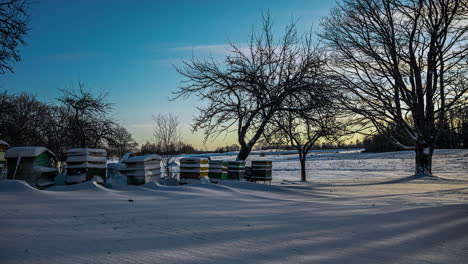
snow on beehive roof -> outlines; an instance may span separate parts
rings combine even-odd
[[[91,154],[100,154],[107,155],[107,154],[106,150],[102,149],[84,148],[72,148],[74,149],[70,149],[67,151],[67,155],[73,154],[76,155],[80,154],[84,155]]]
[[[147,155],[131,157],[123,161],[123,163],[135,163],[148,161],[153,160],[161,160],[161,158],[159,155],[155,154],[149,154]]]
[[[0,145],[2,145],[9,146],[9,145],[6,141],[0,140]]]
[[[5,158],[29,157],[36,157],[45,152],[49,153],[55,157],[55,154],[46,148],[44,147],[15,147],[8,149],[5,153]]]

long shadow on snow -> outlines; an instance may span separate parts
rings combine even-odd
[[[292,208],[290,213],[278,215],[275,211],[259,215],[244,216],[240,214],[236,221],[227,221],[232,215],[214,218],[218,224],[210,227],[205,224],[213,223],[213,216],[193,208],[188,223],[186,213],[178,210],[169,216],[172,221],[166,222],[156,217],[153,212],[141,211],[137,219],[154,219],[155,224],[152,230],[141,226],[144,236],[137,238],[126,236],[124,230],[114,230],[113,236],[90,239],[84,236],[73,240],[57,237],[51,240],[42,238],[41,243],[53,243],[58,245],[53,255],[65,257],[69,260],[80,259],[89,253],[97,259],[105,257],[107,261],[119,262],[122,254],[150,254],[153,262],[164,261],[168,263],[238,263],[248,260],[249,263],[264,263],[276,261],[285,262],[296,262],[300,260],[312,260],[320,256],[320,263],[396,263],[419,263],[413,257],[414,253],[430,249],[435,253],[434,247],[441,247],[445,250],[462,250],[455,241],[462,239],[467,240],[468,231],[465,227],[468,223],[467,215],[468,205],[458,205],[428,208],[407,209],[395,212],[372,211],[358,214],[354,213],[348,215],[349,211],[345,209],[334,215],[324,215],[319,212],[307,215],[301,214],[302,209]],[[456,251],[452,255],[446,251],[439,252],[447,263],[462,263],[463,259],[455,260],[464,252]],[[93,250],[71,253],[59,247],[77,247],[86,242]],[[187,254],[187,258],[183,259],[179,258],[169,259],[161,257],[167,252]],[[21,258],[4,259],[8,261],[21,261],[34,260],[33,256],[26,255]],[[110,255],[108,245],[114,245],[117,256]],[[264,225],[268,228],[254,229],[256,225]],[[234,208],[231,214],[242,213]],[[211,254],[205,254],[207,249]]]

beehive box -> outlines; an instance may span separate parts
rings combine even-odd
[[[32,186],[40,188],[44,188],[54,184],[54,180],[58,173],[56,166],[57,162],[55,155],[51,151],[44,147],[16,147],[8,149],[5,153],[5,157],[7,160],[8,172],[7,179],[14,179],[23,180]]]
[[[209,170],[209,162],[208,158],[201,158],[196,157],[192,158],[182,158],[180,161],[180,181],[183,183],[190,183],[194,181],[198,181],[202,176],[208,176]]]
[[[126,165],[125,169],[121,170],[122,174],[127,177],[127,185],[139,185],[144,184],[149,181],[152,177],[159,179],[161,175],[161,156],[154,154],[139,156],[128,158],[122,162]]]
[[[245,161],[241,160],[236,160],[238,161],[229,161],[228,164],[228,180],[242,180],[245,175]]]
[[[107,152],[103,149],[77,148],[75,149],[70,149],[67,153],[66,164],[66,180],[67,184],[79,183],[84,181],[88,181],[92,180],[94,176],[98,176],[102,179],[102,183],[105,183],[106,179],[106,174]]]
[[[8,149],[9,145],[8,143],[2,140],[0,140],[0,180],[2,177],[2,173],[6,168],[6,166],[5,151]]]
[[[217,180],[225,180],[227,179],[228,169],[228,163],[227,161],[219,160],[213,160],[209,161],[209,173],[208,175],[210,179]]]
[[[250,178],[253,180],[271,180],[272,178],[272,161],[270,160],[252,160],[251,165],[251,173]]]

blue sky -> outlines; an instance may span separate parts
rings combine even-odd
[[[172,66],[188,58],[193,54],[197,57],[213,56],[222,58],[226,53],[225,44],[228,40],[237,43],[246,43],[250,32],[260,24],[262,12],[269,11],[275,20],[276,30],[281,31],[291,19],[298,20],[299,29],[304,30],[313,25],[317,26],[321,17],[326,16],[334,5],[335,0],[299,0],[279,1],[273,0],[251,1],[174,1],[88,0],[39,0],[33,4],[31,11],[30,30],[27,39],[28,45],[21,48],[22,61],[14,65],[15,73],[0,75],[0,89],[12,92],[28,91],[37,95],[41,100],[52,102],[57,96],[58,89],[69,87],[80,80],[86,82],[90,88],[110,92],[109,101],[114,103],[114,117],[127,127],[140,144],[152,139],[152,114],[172,112],[180,115],[185,140],[199,148],[211,148],[215,146],[236,143],[233,136],[222,137],[203,146],[201,133],[191,133],[189,127],[192,117],[196,112],[195,106],[201,103],[194,98],[186,100],[168,101],[172,91],[176,90],[181,79]]]

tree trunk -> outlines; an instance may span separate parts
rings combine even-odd
[[[239,152],[236,158],[236,160],[246,160],[249,155],[251,151],[251,147],[250,147],[247,145],[241,145],[240,151]]]
[[[434,147],[432,146],[428,146],[425,144],[417,144],[415,150],[416,154],[415,156],[416,168],[415,175],[418,176],[424,177],[425,176],[432,176],[432,159]]]
[[[304,157],[300,157],[301,174],[301,182],[306,182],[307,178],[306,177],[306,160],[305,155]]]
[[[468,148],[468,122],[466,121],[464,121],[462,125],[462,134],[463,140],[462,138],[463,144],[463,148]]]

